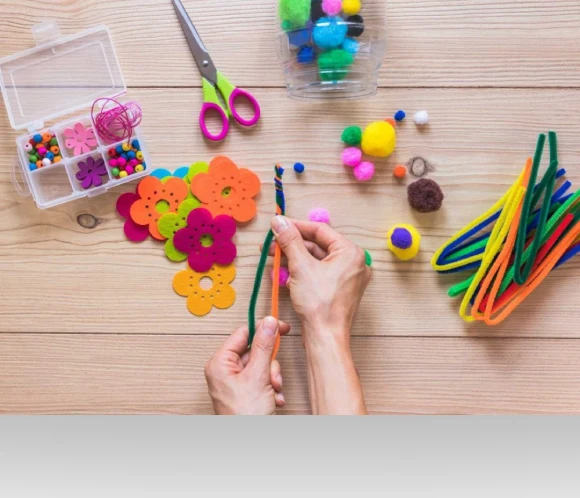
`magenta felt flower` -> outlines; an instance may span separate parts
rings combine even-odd
[[[88,189],[92,187],[97,187],[102,185],[103,181],[102,177],[108,177],[106,166],[103,159],[101,158],[96,159],[92,157],[88,157],[85,161],[80,161],[78,164],[79,170],[76,174],[76,178],[80,181],[83,188]]]
[[[236,224],[234,219],[227,215],[219,215],[214,218],[208,209],[197,208],[190,213],[187,220],[187,226],[176,232],[174,236],[174,245],[177,250],[188,255],[188,263],[192,270],[201,273],[209,271],[214,263],[221,265],[228,265],[233,262],[237,254],[236,246],[231,240],[236,232]]]
[[[76,156],[87,153],[94,149],[98,145],[93,128],[89,126],[86,129],[82,123],[76,123],[73,128],[68,128],[64,130],[65,144],[66,148],[73,151],[73,154]]]

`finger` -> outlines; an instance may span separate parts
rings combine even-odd
[[[305,247],[312,256],[320,261],[324,260],[327,257],[328,253],[317,245],[316,243],[311,241],[305,240],[304,243]],[[275,249],[272,245],[269,251],[269,256],[274,256]],[[262,250],[262,246],[260,246],[260,250]]]
[[[287,323],[283,321],[279,320],[278,322],[279,328],[279,333],[281,336],[285,336],[286,335],[290,332],[291,328],[290,324]]]
[[[281,368],[280,364],[277,360],[273,360],[271,364],[270,369],[270,378],[272,386],[276,392],[282,392],[283,379],[281,373]]]
[[[285,399],[283,393],[275,393],[275,399],[276,407],[281,408],[285,406]]]
[[[247,367],[252,370],[258,377],[269,379],[270,375],[270,366],[276,342],[279,332],[279,324],[276,318],[270,316],[263,319],[258,325],[250,352],[250,359]]]
[[[302,236],[304,240],[314,242],[324,251],[330,252],[331,246],[342,243],[346,240],[342,235],[337,232],[328,225],[324,223],[320,223],[300,220],[291,220]]]
[[[277,241],[288,260],[290,268],[298,268],[311,257],[306,248],[302,237],[295,225],[287,218],[283,216],[275,216],[272,221],[272,227]]]
[[[290,332],[291,328],[291,326],[287,323],[280,320],[279,323],[279,332],[281,336],[285,336],[286,335]],[[242,366],[243,364],[244,368],[248,365],[250,358],[250,350],[246,350],[241,356]],[[260,326],[261,322],[262,321],[258,322],[258,326]]]
[[[220,348],[219,352],[233,352],[241,356],[247,349],[248,345],[249,331],[247,326],[245,326],[237,329],[228,337]]]
[[[242,364],[244,367],[244,368],[248,365],[250,357],[250,352],[248,349],[241,357]]]

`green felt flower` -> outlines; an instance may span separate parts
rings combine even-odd
[[[187,218],[191,211],[201,206],[200,200],[192,196],[184,200],[179,207],[177,213],[168,213],[164,215],[159,219],[158,226],[159,231],[163,236],[167,238],[165,245],[165,252],[169,260],[179,262],[187,259],[187,255],[177,250],[174,245],[173,240],[175,233],[179,230],[187,226]]]

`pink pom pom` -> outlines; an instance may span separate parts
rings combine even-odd
[[[321,208],[317,208],[310,211],[308,217],[310,221],[323,223],[330,224],[330,215],[327,209]]]
[[[345,166],[355,167],[361,163],[362,157],[362,151],[355,147],[350,147],[345,149],[342,153],[342,161]]]
[[[286,287],[290,278],[290,274],[287,268],[283,267],[280,267],[279,279],[279,283],[280,287]],[[271,279],[274,280],[274,272],[272,269],[271,275]]]
[[[362,162],[354,168],[354,175],[357,180],[362,182],[371,180],[374,176],[375,172],[375,165],[371,162],[366,161]]]
[[[339,14],[342,10],[342,0],[322,0],[322,10],[328,15],[334,16]]]

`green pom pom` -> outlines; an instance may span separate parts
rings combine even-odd
[[[342,49],[335,49],[320,55],[318,61],[320,76],[322,81],[339,81],[345,78],[348,73],[348,67],[353,63],[354,59],[352,54]]]
[[[343,133],[341,138],[344,143],[350,146],[357,146],[361,144],[362,138],[362,129],[357,126],[350,126],[345,129]]]
[[[368,267],[371,267],[373,262],[372,257],[368,251],[366,249],[365,251],[365,262]]]
[[[279,7],[280,18],[281,18],[283,29],[287,31],[305,26],[308,22],[310,18],[311,8],[311,0],[280,0]]]

